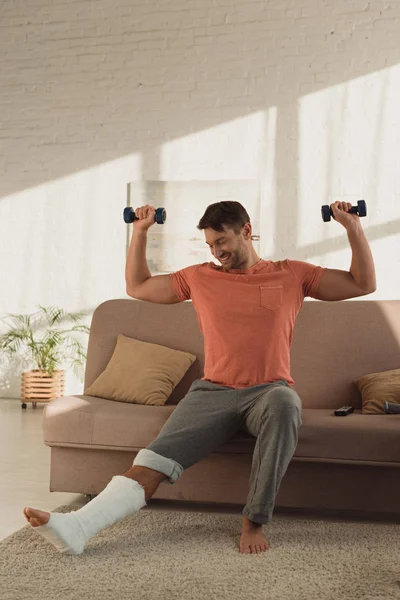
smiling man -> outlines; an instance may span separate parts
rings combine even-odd
[[[242,428],[255,437],[248,497],[243,511],[240,553],[260,553],[270,548],[261,526],[271,521],[277,492],[297,445],[302,405],[290,372],[290,350],[294,325],[305,296],[330,302],[371,294],[376,288],[375,271],[371,252],[358,215],[349,213],[350,204],[338,201],[331,205],[334,219],[346,229],[352,251],[350,271],[325,268],[307,262],[288,259],[280,261],[264,260],[257,255],[251,242],[252,228],[248,213],[240,203],[225,201],[209,205],[197,228],[203,230],[211,253],[222,265],[209,262],[192,265],[170,274],[151,277],[145,258],[147,231],[154,223],[155,208],[148,205],[138,208],[126,268],[127,293],[134,298],[151,302],[169,304],[192,300],[204,338],[204,377],[194,381],[186,395],[178,404],[155,439],[134,458],[133,467],[122,476],[114,476],[102,493],[80,510],[67,514],[57,514],[26,508],[25,515],[30,524],[60,551],[69,554],[82,554],[91,536],[128,515],[136,512],[146,504],[164,479],[174,484],[185,470],[219,448]]]

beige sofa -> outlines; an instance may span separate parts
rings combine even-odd
[[[297,448],[280,486],[275,507],[291,511],[305,509],[317,512],[345,511],[349,514],[367,511],[400,514],[400,414],[361,414],[361,395],[353,381],[362,375],[400,368],[400,301],[351,300],[339,302],[305,301],[296,322],[291,352],[291,372],[303,404],[302,421]],[[81,394],[57,398],[45,407],[43,417],[44,441],[51,449],[50,490],[94,495],[102,491],[114,475],[123,473],[130,468],[137,453],[154,439],[193,381],[202,378],[204,365],[203,339],[191,300],[170,306],[132,299],[117,299],[103,302],[94,312],[90,331],[84,390],[103,372],[114,351],[118,334],[192,353],[197,357],[164,406],[129,404]],[[185,471],[173,486],[166,480],[161,483],[153,498],[197,502],[223,503],[245,506],[255,438],[242,430],[217,451]],[[336,417],[332,410],[343,405],[355,406],[354,414],[344,417]]]

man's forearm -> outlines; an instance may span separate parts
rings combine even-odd
[[[352,260],[350,270],[350,272],[357,284],[363,290],[371,292],[376,290],[376,277],[374,263],[369,244],[362,226],[358,221],[356,224],[347,228],[347,232],[352,251]]]
[[[140,285],[146,280],[152,276],[148,268],[146,256],[147,232],[137,231],[134,228],[128,253],[125,271],[125,277],[127,290],[133,290]]]

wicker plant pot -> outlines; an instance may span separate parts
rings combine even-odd
[[[64,396],[65,382],[65,370],[57,370],[51,377],[48,373],[38,370],[32,370],[22,373],[21,392],[22,408],[26,408],[27,406],[26,402],[32,402],[33,407],[36,408],[37,402],[49,402],[58,397]]]

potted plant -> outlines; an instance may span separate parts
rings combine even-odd
[[[67,313],[63,309],[55,307],[46,308],[38,304],[40,311],[29,315],[21,314],[7,314],[3,321],[10,318],[13,323],[6,332],[0,336],[0,348],[9,358],[18,353],[31,370],[22,373],[21,392],[22,408],[26,408],[26,400],[31,401],[36,409],[36,402],[46,402],[64,395],[65,377],[65,371],[59,368],[63,360],[71,361],[74,372],[82,382],[84,363],[87,357],[82,345],[78,340],[68,334],[75,332],[89,333],[89,327],[78,323],[84,313]],[[76,323],[71,329],[58,329],[52,327],[65,321]],[[35,333],[44,328],[42,335],[35,337]]]

